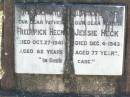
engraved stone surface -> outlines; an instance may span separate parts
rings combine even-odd
[[[74,18],[73,25],[74,23],[74,60],[75,72],[76,74],[91,75],[122,75],[124,50],[124,46],[125,28],[125,6],[105,5],[82,5],[82,7],[78,5],[72,8],[72,15]]]
[[[81,4],[70,6],[72,5],[59,5],[51,4],[53,5],[41,4],[29,4],[27,5],[16,5],[15,8],[15,69],[16,73],[24,73],[47,74],[62,74],[66,72],[72,72],[78,75],[122,75],[123,67],[124,46],[125,32],[125,6],[121,5],[91,5],[85,4],[79,5]]]
[[[64,35],[63,30],[64,28],[62,20],[63,14],[63,6],[57,5],[57,6],[40,4],[38,5],[31,5],[31,4],[26,6],[24,5],[16,5],[15,8],[15,65],[16,63],[15,69],[16,73],[27,73],[46,74],[60,74],[63,72],[64,56]]]

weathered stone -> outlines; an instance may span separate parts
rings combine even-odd
[[[14,33],[12,25],[13,25],[13,16],[12,18],[13,10],[13,3],[11,3],[9,2],[13,0],[6,0],[5,11],[6,12],[5,15],[6,21],[4,35],[4,51],[10,52],[8,57],[4,57],[3,61],[4,69],[6,71],[4,78],[1,83],[2,84],[2,88],[7,89],[17,89],[25,91],[29,91],[46,92],[62,92],[66,91],[64,89],[63,76],[53,75],[40,75],[16,74],[16,84],[14,81],[15,79],[14,72],[11,68],[15,67],[14,66],[14,58],[13,49],[14,51],[13,44],[13,33]],[[129,17],[128,17],[127,32],[128,32],[126,37],[127,43],[126,42],[127,47],[126,49],[125,64],[125,70],[124,68],[125,74],[123,74],[123,76],[125,78],[120,77],[116,77],[100,76],[76,76],[78,91],[80,91],[82,93],[93,93],[97,94],[101,93],[106,94],[112,94],[124,92],[125,93],[130,93],[130,89],[129,84],[130,86],[129,79],[126,78],[130,75],[129,69],[130,70],[130,65],[129,59],[130,61],[129,52],[130,46],[129,33],[130,29],[129,22],[130,21]],[[86,3],[104,3],[108,4],[113,3],[124,3],[128,5],[128,16],[130,15],[130,1],[128,0],[86,0],[64,0],[63,2],[67,2],[67,3],[71,2]],[[16,0],[14,1],[24,2],[26,1],[24,0]],[[54,0],[48,0],[48,2],[54,2]],[[63,1],[59,0],[55,2],[61,2]],[[39,2],[41,1],[45,2],[43,0],[39,0]],[[122,90],[123,84],[124,86],[124,88]],[[53,86],[53,88],[49,88]],[[51,81],[48,80],[53,80]],[[52,82],[53,81],[54,81],[54,83]],[[57,84],[56,86],[54,85]]]

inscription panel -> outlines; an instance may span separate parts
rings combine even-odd
[[[62,20],[63,10],[64,9],[62,6],[58,5],[57,6],[40,4],[38,6],[36,5],[30,5],[26,6],[22,5],[16,5],[15,8],[15,59],[16,69],[15,67],[16,73],[28,73],[47,74],[61,74],[63,70],[64,58],[65,58],[64,55],[64,39],[63,30],[64,28]]]
[[[28,6],[22,5],[16,5],[15,8],[15,42],[14,40],[15,46],[15,69],[16,73],[24,73],[47,74],[63,74],[65,61],[66,56],[65,55],[66,50],[70,50],[70,46],[74,49],[72,51],[66,51],[74,55],[71,61],[66,65],[74,65],[75,74],[80,75],[122,75],[124,50],[125,26],[125,6],[111,5],[89,5],[85,4],[69,5],[62,5],[48,4],[50,5],[40,4],[35,5],[30,3]],[[63,15],[69,18],[67,22],[68,23],[67,27],[65,31],[71,31],[65,35],[64,28]],[[74,41],[69,41],[65,39],[73,34],[72,38]],[[70,24],[72,28],[68,28]],[[70,9],[68,10],[65,11],[65,9]],[[75,42],[71,44],[70,42]],[[69,11],[71,12],[65,12]],[[67,43],[67,45],[64,44]]]
[[[82,7],[78,6],[73,7],[72,10],[72,15],[74,18],[74,57],[75,73],[77,74],[98,75],[120,75],[122,74],[124,49],[124,37],[125,31],[124,33],[125,25],[125,7],[123,6],[103,5],[82,5]]]

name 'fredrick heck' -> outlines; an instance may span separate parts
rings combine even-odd
[[[48,34],[46,29],[24,29],[20,27],[17,27],[17,34],[22,35],[47,35]],[[63,35],[63,30],[59,30],[58,28],[58,30],[51,28],[49,30],[49,35]]]

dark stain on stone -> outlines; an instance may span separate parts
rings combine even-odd
[[[72,10],[68,8],[66,8],[64,13],[66,13],[62,16],[64,16],[63,19],[64,27],[65,41],[66,39],[65,44],[65,57],[64,70],[63,79],[65,86],[65,92],[77,92],[77,85],[75,73],[73,59],[74,42],[74,30],[73,21],[73,17],[71,16],[71,12]]]

